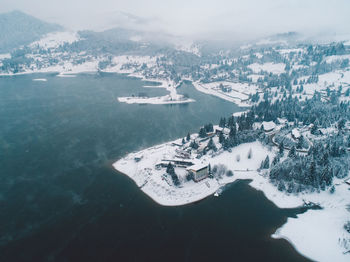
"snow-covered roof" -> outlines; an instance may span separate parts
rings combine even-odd
[[[270,122],[263,121],[265,122],[262,122],[263,127],[265,131],[273,130],[276,126],[276,124],[272,121],[268,121]]]
[[[202,170],[203,169],[208,167],[208,164],[199,163],[194,165],[193,165],[187,168],[187,170],[198,171]]]
[[[295,127],[291,132],[292,134],[295,138],[299,138],[301,136],[299,130],[298,131]]]
[[[225,127],[226,128],[219,127],[217,127],[214,129],[224,133],[225,134],[229,134],[230,133],[230,129]]]
[[[284,118],[277,118],[278,121],[282,124],[284,124],[288,122],[288,120]]]

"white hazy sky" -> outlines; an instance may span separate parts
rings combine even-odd
[[[207,35],[215,33],[225,35],[230,34],[234,36],[250,37],[289,31],[310,32],[317,33],[324,32],[328,33],[350,34],[350,0],[210,0],[96,0],[0,0],[0,12],[5,12],[17,9],[47,21],[58,23],[72,29],[91,29],[100,30],[116,26],[140,27],[166,31],[171,33],[187,35]],[[126,13],[145,18],[141,20],[130,18]]]

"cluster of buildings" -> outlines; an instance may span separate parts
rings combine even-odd
[[[165,167],[166,169],[170,162],[173,167],[181,168],[185,170],[187,174],[191,175],[191,176],[195,182],[198,182],[208,177],[209,175],[209,166],[208,164],[198,163],[196,164],[190,161],[179,159],[166,159],[159,162],[161,163],[156,164],[155,169],[159,170]]]

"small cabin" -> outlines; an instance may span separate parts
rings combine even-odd
[[[193,178],[195,182],[197,182],[204,179],[208,177],[209,174],[208,169],[208,165],[206,164],[197,164],[189,167],[187,169],[188,172],[193,175]]]

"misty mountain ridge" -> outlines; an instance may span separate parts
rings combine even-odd
[[[10,52],[12,50],[21,46],[29,44],[39,39],[44,35],[48,33],[63,30],[63,27],[59,25],[45,22],[34,17],[24,13],[20,11],[12,11],[12,12],[0,14],[0,53]]]
[[[153,19],[148,19],[136,16],[128,13],[111,11],[110,14],[102,18],[106,22],[111,22],[111,17],[114,17],[113,23],[108,23],[114,27],[103,30],[82,30],[77,32],[81,39],[74,46],[71,51],[83,51],[90,50],[100,54],[131,54],[154,55],[160,52],[162,53],[172,51],[182,51],[197,54],[210,54],[237,50],[243,46],[258,47],[281,46],[296,45],[300,43],[309,43],[314,42],[316,38],[310,35],[306,35],[293,31],[264,36],[249,40],[237,39],[229,34],[221,35],[218,31],[218,34],[202,38],[174,35],[154,26],[146,27],[151,23],[162,23]],[[62,26],[46,22],[24,13],[20,11],[12,11],[12,12],[0,14],[0,53],[10,52],[22,46],[26,46],[49,33],[65,30]],[[323,34],[324,39],[329,38]]]

